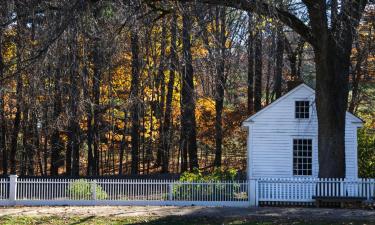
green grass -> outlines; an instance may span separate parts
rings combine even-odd
[[[70,225],[86,224],[95,225],[113,225],[122,224],[126,225],[133,224],[158,225],[222,225],[226,224],[231,225],[273,225],[277,224],[284,225],[336,225],[349,224],[354,225],[365,224],[367,223],[349,223],[351,222],[344,223],[316,222],[309,222],[286,220],[279,220],[265,221],[250,219],[225,219],[201,217],[166,217],[162,218],[140,217],[114,217],[110,218],[104,217],[96,217],[92,216],[86,217],[50,217],[16,216],[7,216],[5,217],[0,217],[0,224],[9,225],[27,225],[31,224],[40,225],[44,224],[63,225],[69,224]]]

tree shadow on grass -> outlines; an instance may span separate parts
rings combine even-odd
[[[92,220],[93,220],[97,217],[93,216],[87,216],[89,217],[84,217],[79,219],[79,221],[76,221],[72,223],[69,224],[71,225],[75,225],[84,224],[89,221]]]

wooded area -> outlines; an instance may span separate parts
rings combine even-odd
[[[177,173],[198,168],[208,172],[217,167],[243,170],[246,166],[246,132],[240,129],[243,120],[272,102],[298,83],[304,82],[316,88],[319,125],[319,161],[323,168],[320,177],[342,177],[345,170],[344,137],[345,113],[347,109],[367,121],[360,138],[360,167],[364,177],[374,172],[375,150],[375,58],[374,52],[375,6],[364,1],[281,1],[210,0],[200,1],[151,1],[143,0],[109,1],[65,0],[61,1],[19,0],[0,0],[0,170],[3,174],[40,175],[110,175],[164,173]]]

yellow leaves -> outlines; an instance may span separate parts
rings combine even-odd
[[[192,54],[193,58],[202,58],[207,56],[208,55],[208,51],[207,49],[202,46],[204,45],[198,45],[200,46],[196,46],[192,48]]]
[[[3,49],[3,59],[5,64],[7,64],[11,62],[11,61],[15,59],[16,55],[16,45],[12,42],[7,42],[3,45],[5,45]]]
[[[115,69],[112,75],[113,77],[112,84],[114,89],[118,90],[119,89],[123,89],[123,90],[127,89],[130,90],[131,81],[131,77],[128,75],[131,73],[131,69],[129,67],[121,66]]]
[[[211,120],[215,115],[215,102],[213,99],[209,98],[198,98],[196,104],[196,115],[197,123],[200,121],[207,120]]]

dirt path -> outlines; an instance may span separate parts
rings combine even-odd
[[[117,207],[109,206],[97,206],[95,207],[6,207],[0,208],[0,217],[5,216],[36,216],[83,217],[89,216],[112,217],[145,217],[149,216],[154,217],[179,216],[191,216],[198,217],[200,216],[222,218],[243,218],[272,219],[298,219],[311,221],[318,220],[343,221],[365,221],[375,224],[375,210],[347,209],[303,208],[260,207],[258,208],[243,208],[209,207],[169,207],[149,206],[145,207],[133,206],[121,206]]]

